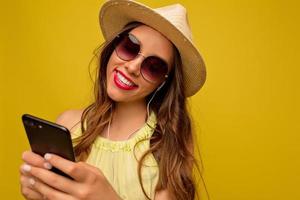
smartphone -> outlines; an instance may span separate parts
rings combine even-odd
[[[52,153],[60,156],[71,161],[75,162],[75,158],[73,148],[71,137],[69,130],[65,127],[55,123],[39,118],[29,114],[22,114],[22,120],[27,136],[30,145],[33,152],[43,156],[47,153]],[[72,178],[63,172],[56,168],[52,167],[51,171],[72,179]]]

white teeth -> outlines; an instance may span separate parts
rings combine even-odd
[[[120,81],[124,84],[128,86],[133,86],[135,85],[131,82],[130,82],[123,76],[118,72],[117,71],[117,76]]]

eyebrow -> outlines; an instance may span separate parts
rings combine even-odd
[[[172,67],[169,65],[171,64],[167,62],[167,60],[156,54],[151,54],[145,57],[154,56],[155,56],[159,58],[165,62],[168,66],[168,68]],[[136,36],[130,32],[127,34],[133,36],[136,41],[133,42],[136,42],[137,41],[140,46],[141,47],[143,46],[141,42],[140,41],[137,36]],[[140,52],[141,50],[142,48],[140,48]]]

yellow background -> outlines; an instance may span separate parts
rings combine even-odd
[[[208,75],[206,83],[200,93],[191,98],[190,103],[198,133],[205,169],[205,180],[212,200],[276,200],[283,199],[296,200],[300,199],[300,165],[299,156],[300,152],[299,119],[299,45],[299,9],[298,1],[278,0],[217,1],[209,0],[180,0],[187,7],[196,43],[200,48],[206,62]],[[89,76],[88,65],[93,49],[103,41],[98,24],[98,10],[103,1],[90,0],[86,1],[56,0],[18,0],[16,1],[0,1],[0,14],[0,59],[0,135],[0,199],[22,199],[19,190],[19,180],[18,169],[21,163],[21,153],[29,148],[20,118],[23,113],[30,113],[54,121],[59,113],[66,109],[79,108],[88,104],[92,93],[92,81]],[[172,0],[156,1],[144,0],[143,2],[155,7],[177,2]]]

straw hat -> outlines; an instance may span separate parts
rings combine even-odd
[[[147,25],[155,29],[160,32],[170,40],[176,46],[180,53],[183,66],[183,72],[185,88],[185,92],[187,97],[194,95],[204,84],[206,77],[206,71],[204,62],[200,54],[192,40],[192,36],[187,17],[186,9],[181,4],[174,4],[167,6],[154,9],[135,1],[127,0],[109,0],[103,4],[100,12],[99,19],[103,35],[105,39],[112,39],[124,26],[130,22],[137,21]]]

